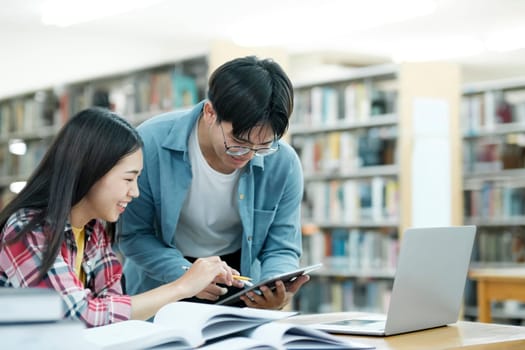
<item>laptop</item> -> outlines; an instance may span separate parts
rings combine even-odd
[[[476,226],[457,226],[453,227],[413,228],[407,229],[402,237],[395,277],[387,315],[381,315],[377,317],[359,317],[333,322],[326,322],[311,325],[315,328],[333,333],[364,335],[386,336],[443,326],[457,322],[462,303],[464,290],[476,231]]]

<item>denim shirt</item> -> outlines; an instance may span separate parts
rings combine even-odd
[[[188,151],[189,137],[198,120],[204,105],[204,100],[189,111],[166,113],[151,119],[139,126],[138,130],[144,141],[144,167],[139,179],[140,196],[129,204],[121,218],[119,247],[125,258],[124,270],[127,293],[136,294],[175,280],[184,272],[181,266],[189,264],[173,243],[179,217],[192,180],[192,174]],[[279,151],[266,157],[254,157],[242,170],[237,189],[238,206],[243,229],[241,249],[241,274],[251,276],[255,281],[297,268],[301,251],[300,208],[303,191],[303,174],[298,156],[288,144],[280,140]]]

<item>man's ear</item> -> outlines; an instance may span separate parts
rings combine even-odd
[[[211,125],[216,122],[217,117],[214,109],[210,101],[206,101],[203,108],[203,118],[204,120],[207,125]]]

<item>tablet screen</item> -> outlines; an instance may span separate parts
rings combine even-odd
[[[279,280],[283,281],[285,284],[293,282],[297,277],[315,270],[320,268],[322,266],[322,262],[318,264],[312,265],[300,268],[299,269],[284,273],[271,277],[265,280],[261,281],[250,287],[245,288],[238,292],[224,299],[218,301],[216,304],[221,305],[236,305],[240,301],[240,296],[244,295],[247,292],[252,291],[259,294],[260,293],[259,288],[264,285],[268,286],[268,287],[273,289],[275,286],[275,282]]]

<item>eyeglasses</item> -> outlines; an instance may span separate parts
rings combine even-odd
[[[266,156],[275,153],[279,148],[279,144],[274,142],[271,147],[252,148],[250,147],[233,145],[235,146],[228,146],[226,140],[224,131],[221,123],[219,123],[221,130],[223,138],[225,148],[225,152],[229,155],[234,156],[240,156],[248,154],[248,153],[253,151],[256,156]]]

